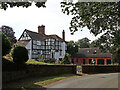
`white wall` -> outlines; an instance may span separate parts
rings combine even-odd
[[[31,39],[25,47],[27,47],[25,48],[29,50],[29,55],[28,53],[29,59],[32,59],[32,41]]]
[[[59,52],[55,52],[55,59],[59,60]]]
[[[55,59],[59,60],[59,58],[63,58],[66,53],[65,48],[66,43],[64,42],[62,42],[61,45],[62,51],[62,55],[60,57],[60,50],[59,52],[55,52]]]
[[[66,53],[65,48],[66,43],[64,41],[62,44],[62,56],[63,58]]]

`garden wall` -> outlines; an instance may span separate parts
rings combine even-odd
[[[82,65],[82,73],[103,73],[116,72],[120,72],[120,66],[116,65]]]
[[[24,69],[19,69],[17,65],[16,69],[14,66],[14,71],[12,67],[10,70],[10,66],[6,67],[9,68],[9,71],[3,68],[2,77],[3,83],[6,82],[12,81],[15,80],[22,79],[28,77],[37,77],[50,76],[54,75],[67,74],[76,74],[76,65],[35,65],[29,64],[31,65],[26,65],[25,64]]]

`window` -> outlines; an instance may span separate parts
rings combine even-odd
[[[33,40],[33,44],[37,44],[37,41],[35,40]]]
[[[37,49],[40,49],[40,46],[37,46]]]
[[[72,57],[72,63],[74,63],[74,59]]]
[[[48,42],[48,45],[50,45],[50,42]]]
[[[78,63],[78,58],[76,58],[76,62]]]
[[[85,59],[83,59],[83,64],[85,64]]]
[[[96,54],[97,52],[98,51],[94,50],[93,54]]]
[[[35,45],[33,45],[33,49],[36,49],[38,47]]]
[[[60,49],[60,56],[62,56],[62,51]]]
[[[111,64],[111,59],[107,59],[107,64]]]
[[[37,45],[41,45],[40,41],[37,41]]]

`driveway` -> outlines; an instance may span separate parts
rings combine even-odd
[[[78,77],[67,79],[62,80],[51,84],[44,87],[47,88],[118,88],[118,73],[107,73],[109,74],[104,74],[92,75],[86,76]]]

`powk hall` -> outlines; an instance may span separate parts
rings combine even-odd
[[[38,59],[36,58],[43,56],[41,57],[49,58],[53,58],[57,60],[61,60],[64,56],[66,52],[67,48],[67,45],[65,41],[65,33],[64,29],[62,33],[61,31],[62,35],[62,38],[55,34],[50,35],[46,35],[45,32],[45,26],[43,25],[39,26],[38,27],[38,32],[35,32],[25,29],[22,34],[18,40],[19,41],[15,44],[18,45],[25,46],[28,51],[29,59]]]

